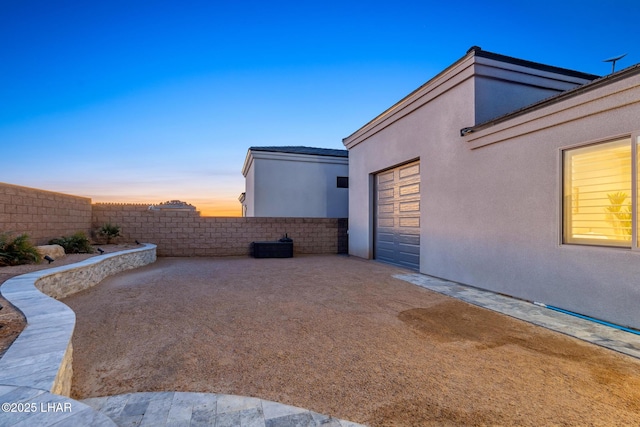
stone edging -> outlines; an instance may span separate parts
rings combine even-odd
[[[75,324],[75,313],[64,304],[56,300],[93,286],[108,276],[130,269],[153,263],[156,259],[156,245],[146,244],[142,247],[93,257],[77,263],[21,275],[7,280],[0,288],[1,294],[25,315],[27,326],[0,359],[0,384],[29,387],[48,391],[65,396],[70,396],[72,372],[72,347],[71,340]]]

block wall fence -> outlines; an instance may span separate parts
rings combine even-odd
[[[325,218],[203,217],[196,211],[149,210],[148,205],[96,203],[92,208],[92,224],[95,229],[105,223],[117,224],[121,227],[122,241],[138,241],[156,244],[158,256],[226,256],[249,255],[252,241],[273,241],[282,237],[285,233],[294,240],[294,254],[327,254],[346,253],[348,249],[347,236],[347,219]]]
[[[286,233],[294,240],[294,254],[326,254],[347,253],[347,219],[327,218],[269,218],[201,217],[198,212],[166,209],[160,210],[148,210],[149,204],[130,204],[92,203],[90,198],[81,197],[4,183],[0,183],[0,232],[27,233],[35,245],[47,244],[49,240],[82,231],[91,236],[92,231],[109,222],[120,226],[122,236],[118,239],[123,242],[137,241],[156,244],[158,256],[224,256],[249,255],[251,241],[277,240]]]
[[[37,245],[46,244],[51,239],[72,234],[79,231],[89,233],[91,228],[92,207],[90,198],[81,197],[3,183],[0,183],[0,232],[27,233],[32,243]]]

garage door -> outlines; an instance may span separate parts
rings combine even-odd
[[[374,257],[379,260],[414,269],[419,271],[420,243],[420,163],[416,161],[376,174],[375,179],[376,188],[375,217]]]

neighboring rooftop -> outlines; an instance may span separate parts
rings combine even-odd
[[[348,157],[348,150],[333,149],[299,146],[266,146],[262,147],[250,147],[249,151],[277,152],[281,153],[302,154],[326,156],[339,157]]]

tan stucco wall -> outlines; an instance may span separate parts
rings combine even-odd
[[[640,252],[622,249],[564,245],[560,244],[561,222],[561,148],[640,131],[640,77],[614,83],[600,89],[587,92],[464,137],[460,137],[460,129],[474,124],[474,81],[465,77],[468,72],[463,61],[449,71],[448,90],[403,117],[394,119],[383,116],[344,141],[350,152],[350,254],[372,258],[372,173],[418,157],[421,163],[421,272],[474,286],[556,306],[626,326],[640,328],[637,309],[640,298]],[[412,107],[411,101],[384,114],[391,116]]]
[[[561,153],[563,149],[640,132],[640,75],[611,84],[478,132],[464,138],[470,157],[461,167],[471,172],[456,190],[476,213],[473,217],[452,216],[451,222],[459,225],[465,236],[463,240],[444,238],[431,239],[427,250],[438,250],[448,259],[447,263],[433,263],[426,259],[425,270],[458,281],[559,307],[623,325],[640,328],[637,306],[640,301],[640,253],[636,250],[561,244],[561,203],[562,181]]]

